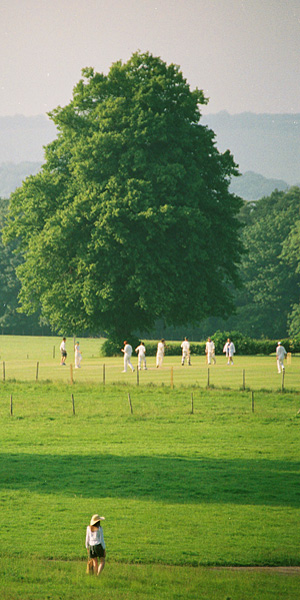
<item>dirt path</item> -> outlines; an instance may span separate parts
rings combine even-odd
[[[229,570],[233,571],[260,572],[268,572],[273,573],[277,572],[286,575],[300,575],[300,566],[273,566],[275,567],[267,566],[251,566],[247,567],[239,566],[229,566],[225,567],[219,566],[217,567],[209,567],[209,569],[216,570]]]

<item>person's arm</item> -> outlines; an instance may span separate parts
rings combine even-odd
[[[88,525],[86,532],[86,536],[85,545],[88,553],[89,555],[89,547],[90,543],[89,545],[90,539],[90,530]]]
[[[100,540],[101,540],[100,542],[104,550],[104,557],[106,554],[105,550],[106,548],[104,540],[103,530],[101,526],[100,528],[101,535]]]

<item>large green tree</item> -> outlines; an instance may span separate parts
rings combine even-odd
[[[17,270],[22,285],[20,295],[23,310],[29,313],[41,306],[44,315],[54,328],[74,331],[87,328],[95,332],[107,331],[112,338],[120,339],[138,328],[149,329],[158,317],[174,325],[201,321],[207,314],[228,315],[233,306],[230,287],[237,282],[237,270],[241,249],[238,217],[240,200],[228,191],[231,176],[237,170],[229,150],[221,155],[216,148],[213,132],[200,124],[200,106],[207,101],[198,89],[191,91],[179,68],[149,54],[136,53],[126,64],[114,63],[107,76],[90,69],[83,69],[83,77],[74,89],[72,101],[65,108],[58,107],[50,115],[58,130],[57,139],[45,148],[45,162],[40,173],[30,178],[11,196],[10,216],[5,239],[17,239],[23,262]]]
[[[297,280],[297,284],[296,292],[293,296],[294,304],[293,302],[288,317],[288,330],[290,335],[294,337],[300,336],[300,188],[294,188],[294,193],[298,194],[298,210],[295,221],[291,230],[284,242],[281,257],[290,272],[294,273]]]
[[[241,264],[241,276],[243,283],[243,289],[237,295],[237,315],[228,322],[243,332],[254,337],[281,337],[287,335],[289,315],[294,304],[298,301],[299,295],[300,272],[297,268],[297,250],[293,251],[294,238],[291,234],[294,229],[295,221],[299,218],[300,198],[300,188],[294,187],[285,192],[274,191],[271,195],[251,204],[246,204],[243,209],[242,215],[245,225],[243,232],[243,240],[246,251]],[[286,244],[290,239],[290,246]]]
[[[0,198],[0,328],[2,333],[26,334],[24,333],[35,334],[46,332],[49,333],[49,328],[45,324],[41,325],[39,313],[28,316],[21,314],[18,310],[18,294],[20,290],[20,283],[16,275],[16,268],[20,263],[21,257],[14,252],[16,244],[15,242],[5,245],[2,242],[1,232],[8,214],[8,200]]]

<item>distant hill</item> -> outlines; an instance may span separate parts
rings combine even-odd
[[[46,116],[42,115],[27,117],[20,115],[14,116],[0,117],[0,163],[5,162],[9,162],[18,163],[26,161],[35,162],[42,162],[44,157],[43,147],[56,137],[56,126]]]
[[[235,194],[248,201],[255,201],[265,196],[269,196],[276,188],[280,191],[286,191],[289,186],[285,181],[274,179],[268,179],[261,175],[253,172],[245,172],[247,173],[233,179],[230,185],[230,191]],[[17,164],[9,163],[4,163],[0,164],[0,198],[9,198],[10,194],[30,175],[34,175],[40,170],[42,163],[38,162],[33,162],[25,161]]]
[[[233,178],[233,179],[230,185],[230,191],[235,194],[248,201],[255,201],[265,196],[270,196],[272,192],[276,189],[280,191],[286,191],[289,186],[284,180],[268,179],[261,175],[250,171],[248,171],[241,176]]]
[[[216,114],[204,115],[201,120],[202,124],[206,125],[216,133],[216,145],[221,152],[230,149],[242,173],[249,171],[260,173],[268,179],[281,179],[293,185],[300,181],[300,114],[263,114],[243,113],[235,115],[231,115],[225,111]]]
[[[253,200],[269,194],[276,188],[287,189],[282,186],[295,185],[300,182],[300,114],[291,115],[287,114],[278,115],[245,113],[232,115],[224,111],[219,113],[204,115],[200,122],[212,129],[216,135],[216,145],[221,152],[230,149],[244,177],[232,180],[231,189],[245,199]],[[19,115],[11,117],[0,117],[0,196],[8,196],[27,175],[36,173],[44,158],[43,147],[56,138],[56,126],[44,115],[29,117]],[[13,164],[16,165],[15,174]]]
[[[18,187],[22,184],[23,180],[30,175],[34,175],[40,170],[41,164],[40,162],[31,162],[25,161],[17,164],[11,163],[4,163],[0,164],[0,198],[9,198],[10,194]]]

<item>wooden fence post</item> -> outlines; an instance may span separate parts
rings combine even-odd
[[[10,396],[10,415],[13,416],[13,404],[12,393]]]
[[[191,393],[191,414],[194,414],[194,406],[193,393]]]
[[[55,359],[55,346],[53,346],[53,359]]]
[[[139,386],[139,370],[138,365],[136,370],[137,376],[137,386]]]
[[[75,415],[75,405],[74,396],[72,393],[72,403],[73,415]]]
[[[5,382],[5,361],[3,361],[3,382]]]
[[[39,363],[37,360],[36,373],[36,381],[38,381],[39,367]]]
[[[252,400],[252,413],[254,413],[254,393],[252,390],[251,394]]]
[[[291,362],[292,356],[291,352],[288,352],[287,355],[287,365],[291,365]]]
[[[103,385],[105,385],[105,364],[103,364]]]
[[[243,369],[243,390],[245,390],[245,369]]]
[[[131,413],[132,415],[133,413],[133,409],[130,395],[128,392],[128,399],[130,407]]]
[[[281,392],[284,392],[284,383],[285,371],[283,368],[282,373],[282,381],[281,388]]]
[[[210,386],[210,370],[208,367],[207,382],[207,388],[211,387]]]

